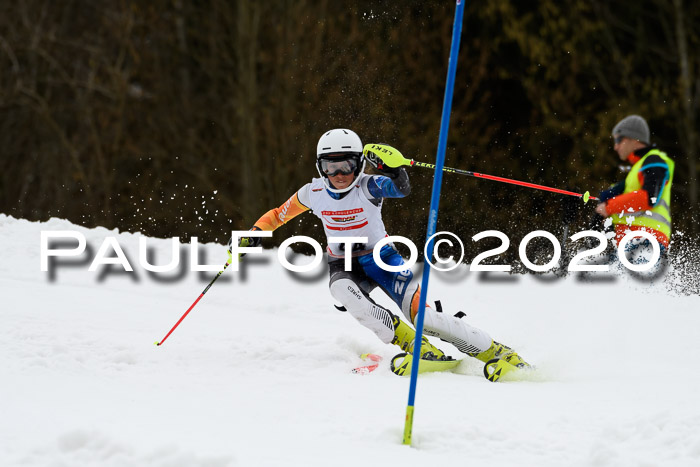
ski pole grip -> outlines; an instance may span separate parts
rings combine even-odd
[[[365,145],[363,149],[363,153],[373,166],[385,165],[391,168],[397,168],[402,166],[411,165],[411,161],[405,158],[397,149],[385,144],[370,143]]]

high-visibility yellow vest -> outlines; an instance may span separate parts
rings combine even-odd
[[[646,210],[634,212],[616,213],[611,216],[614,225],[620,224],[634,226],[647,227],[663,233],[670,239],[671,233],[671,216],[670,212],[671,192],[674,170],[674,162],[663,152],[657,149],[652,149],[643,156],[632,168],[625,180],[625,186],[624,193],[628,193],[643,189],[639,179],[639,172],[648,156],[657,155],[667,164],[668,168],[667,180],[655,204],[650,210]]]

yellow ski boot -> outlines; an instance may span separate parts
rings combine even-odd
[[[392,372],[401,376],[407,376],[411,374],[413,348],[415,339],[415,330],[410,326],[405,323],[396,315],[392,315],[392,319],[395,330],[395,334],[392,343],[400,347],[404,352],[398,354],[392,358],[390,367]],[[457,366],[461,360],[456,360],[451,357],[447,356],[439,349],[431,344],[426,337],[423,336],[421,346],[421,356],[419,364],[419,373],[449,370]]]
[[[415,330],[410,326],[404,322],[396,315],[392,315],[392,319],[395,330],[394,337],[391,343],[401,348],[403,351],[412,354],[415,337]],[[444,356],[444,352],[432,345],[423,335],[421,347],[421,359],[439,359]]]
[[[484,375],[489,381],[496,382],[504,375],[514,370],[530,368],[532,367],[526,362],[511,348],[495,341],[493,341],[489,349],[480,353],[470,353],[469,355],[476,358],[485,363],[484,370]]]

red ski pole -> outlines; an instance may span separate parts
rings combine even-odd
[[[227,262],[224,267],[213,279],[189,308],[187,310],[172,328],[165,336],[161,341],[153,343],[157,346],[163,345],[163,343],[170,335],[179,325],[209,289],[213,284],[222,274],[231,263]]]
[[[588,191],[583,194],[536,184],[528,182],[519,181],[502,177],[490,175],[458,169],[448,167],[444,167],[443,171],[450,173],[454,173],[506,183],[527,187],[539,190],[547,191],[582,198],[585,204],[589,199],[598,201],[598,198],[590,195]],[[411,160],[409,165],[420,167],[434,169],[436,165]]]
[[[393,168],[404,166],[414,166],[436,170],[436,165],[405,158],[399,151],[392,147],[384,144],[373,144],[371,143],[364,146],[363,153],[373,166],[381,169],[383,164]],[[588,191],[583,194],[522,181],[453,168],[447,167],[442,167],[442,171],[452,173],[464,175],[527,187],[539,190],[547,191],[582,198],[585,204],[589,200],[599,201],[597,197],[591,196]]]

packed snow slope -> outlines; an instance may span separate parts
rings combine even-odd
[[[191,272],[148,274],[139,264],[138,246],[141,235],[80,227],[58,219],[39,224],[0,215],[0,285],[2,292],[0,344],[0,466],[402,466],[700,466],[700,338],[700,297],[673,292],[666,279],[644,284],[622,272],[597,277],[476,274],[464,268],[431,275],[430,300],[441,299],[446,312],[466,311],[469,322],[488,331],[496,339],[514,347],[538,369],[523,380],[489,383],[482,375],[481,365],[468,357],[455,372],[424,374],[418,380],[412,448],[401,444],[410,379],[392,375],[386,363],[398,350],[383,343],[346,313],[335,311],[324,268],[305,274],[288,272],[279,265],[275,249],[249,258],[238,272],[227,270],[162,346],[155,347],[216,274]],[[40,231],[80,231],[87,239],[89,253],[77,258],[60,258],[51,273],[40,271]],[[135,270],[127,274],[118,266],[87,270],[105,238],[113,235]],[[350,373],[361,353],[370,351],[385,357],[379,370],[365,376]],[[227,259],[224,245],[201,245],[200,264],[223,265]],[[166,264],[171,256],[171,240],[148,238],[155,264]],[[398,312],[379,290],[372,296]],[[455,348],[438,341],[440,347],[456,356]]]

